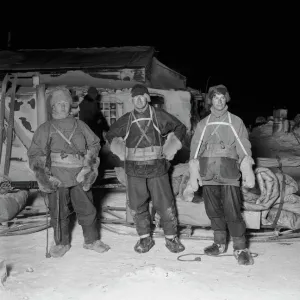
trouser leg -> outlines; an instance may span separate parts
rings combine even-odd
[[[50,219],[51,217],[50,224],[53,228],[54,232],[54,240],[56,245],[70,245],[69,219],[70,211],[69,207],[70,201],[69,192],[69,188],[61,187],[55,192],[48,195],[49,203]]]
[[[70,196],[73,207],[78,219],[78,223],[82,226],[83,233],[85,244],[90,244],[99,239],[99,232],[97,226],[97,217],[96,219],[97,212],[95,207],[93,203],[93,197],[91,191],[86,192],[83,190],[81,184],[70,188]]]
[[[203,186],[203,196],[205,204],[206,213],[209,218],[211,222],[211,227],[214,232],[214,242],[217,244],[226,244],[226,231],[227,227],[222,202],[222,194],[221,190],[222,186],[214,185],[207,186]]]
[[[245,235],[246,227],[241,212],[241,206],[242,200],[241,195],[240,188],[235,186],[222,186],[223,196],[223,203],[225,218],[228,228],[230,234],[233,239],[233,246],[234,250],[241,250],[246,248],[246,242]]]
[[[147,179],[145,178],[135,177],[131,176],[127,176],[127,186],[129,202],[128,205],[131,213],[136,225],[136,229],[139,236],[145,236],[150,234],[151,228],[151,218],[149,210],[149,193],[147,185]]]
[[[158,177],[151,178],[147,179],[149,190],[154,207],[156,211],[157,211],[161,218],[160,222],[166,236],[172,236],[177,235],[177,219],[175,207],[174,198],[171,187],[168,174]]]

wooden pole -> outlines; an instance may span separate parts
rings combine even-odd
[[[37,126],[41,125],[42,124],[47,121],[47,109],[46,104],[45,89],[45,85],[43,84],[39,84],[36,88],[36,99],[37,117]]]
[[[6,176],[8,176],[10,167],[10,163],[12,146],[13,139],[14,121],[15,101],[16,86],[17,80],[17,75],[15,75],[13,82],[11,94],[10,107],[10,112],[8,122],[7,136],[6,153],[5,157],[4,174]]]
[[[4,124],[5,107],[6,91],[8,78],[8,74],[7,73],[2,82],[1,96],[0,103],[0,165],[1,163],[2,154],[2,150],[4,139],[4,129],[5,131]]]

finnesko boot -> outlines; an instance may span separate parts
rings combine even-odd
[[[219,244],[213,243],[213,244],[205,248],[204,247],[204,252],[206,255],[213,256],[217,256],[225,252],[226,250],[226,245],[224,244]]]

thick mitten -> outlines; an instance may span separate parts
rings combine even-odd
[[[191,159],[189,162],[189,166],[190,178],[189,183],[194,191],[197,191],[199,187],[199,185],[202,186],[202,180],[200,174],[200,169],[199,160],[197,159]]]
[[[114,137],[112,141],[110,146],[110,150],[111,150],[113,154],[117,155],[120,159],[120,160],[124,161],[125,159],[125,143],[123,139],[124,138],[118,137]]]
[[[98,169],[100,162],[100,158],[96,156],[90,152],[88,152],[85,156],[84,162],[84,166],[77,176],[76,179],[78,183],[82,183],[82,186],[84,191],[88,191],[96,180],[98,176]]]
[[[242,161],[240,166],[240,170],[242,174],[242,183],[243,187],[248,188],[253,188],[255,185],[255,177],[253,169],[254,161],[251,156],[245,156]]]
[[[182,148],[182,144],[181,142],[172,131],[171,133],[169,133],[165,142],[163,146],[163,153],[166,159],[169,160],[173,160],[174,157],[178,150],[179,150]]]
[[[45,165],[44,161],[41,159],[37,159],[31,164],[30,169],[34,172],[39,188],[42,192],[48,193],[52,193],[56,191],[61,184],[60,180],[55,177],[51,176],[51,174],[49,170]]]

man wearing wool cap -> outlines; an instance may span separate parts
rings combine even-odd
[[[140,237],[134,248],[135,252],[142,253],[148,252],[154,245],[154,241],[151,236],[151,217],[149,211],[149,198],[151,198],[154,207],[160,216],[161,223],[165,234],[166,247],[172,252],[180,252],[185,249],[177,235],[177,218],[175,209],[174,198],[170,185],[168,172],[170,165],[169,161],[173,159],[176,153],[182,146],[181,142],[185,136],[186,130],[185,126],[176,118],[162,109],[155,108],[149,105],[151,100],[148,88],[138,83],[131,89],[131,99],[134,107],[133,111],[127,113],[117,120],[111,127],[106,136],[112,152],[118,156],[124,162],[127,179],[127,189],[129,201],[128,205],[135,222],[137,232]]]
[[[227,88],[223,85],[219,85],[210,88],[208,94],[208,101],[211,105],[211,114],[199,122],[191,142],[190,167],[190,185],[194,191],[198,191],[199,185],[203,187],[203,195],[205,204],[206,212],[211,222],[211,227],[214,232],[214,243],[210,246],[206,247],[204,251],[207,255],[216,256],[226,251],[226,233],[228,229],[233,241],[234,255],[240,265],[245,265],[254,264],[253,259],[249,251],[246,246],[245,233],[246,227],[241,214],[241,205],[240,180],[241,178],[243,188],[252,188],[256,182],[252,168],[254,162],[252,158],[251,147],[248,137],[248,132],[242,120],[234,114],[229,113],[227,103],[230,99]]]

